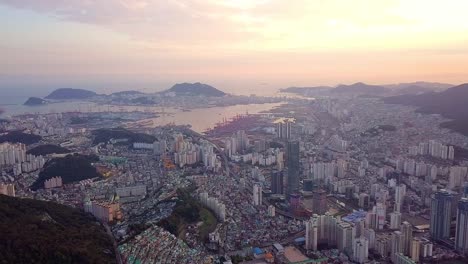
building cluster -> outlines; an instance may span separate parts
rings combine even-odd
[[[41,156],[35,156],[30,154],[26,154],[26,145],[19,143],[20,144],[2,143],[0,146],[0,166],[13,166],[13,175],[17,176],[23,173],[26,173],[38,170],[38,169],[42,168],[45,163],[45,159]]]
[[[219,221],[223,222],[226,218],[226,206],[216,198],[214,197],[210,197],[207,192],[202,192],[204,193],[200,193],[199,197],[202,204],[207,207],[214,212]]]
[[[292,129],[292,124],[294,124],[295,120],[294,118],[281,118],[275,121],[275,122],[277,125],[276,131],[277,135],[277,138],[285,140],[287,140],[291,139]]]
[[[455,151],[453,146],[448,146],[436,141],[437,140],[430,140],[429,142],[425,142],[421,143],[417,146],[413,146],[409,147],[408,152],[411,155],[429,155],[436,158],[446,159],[453,160],[455,157]]]
[[[63,183],[62,181],[62,177],[56,176],[57,177],[53,177],[44,181],[44,188],[47,189],[62,187]]]
[[[15,197],[15,188],[14,184],[0,184],[0,194],[4,195],[9,196]]]
[[[117,221],[122,219],[122,213],[120,209],[120,202],[95,201],[91,201],[88,197],[84,202],[84,211],[90,213],[94,216],[101,221],[106,222],[110,222]]]
[[[214,150],[214,146],[207,141],[201,140],[200,144],[197,144],[185,139],[182,134],[175,134],[174,151],[174,163],[180,167],[184,167],[186,165],[193,165],[199,162],[203,162],[204,166],[211,170],[218,170],[221,164]]]
[[[139,185],[122,187],[119,187],[115,189],[115,193],[120,197],[140,196],[145,196],[147,193],[147,186],[143,184]]]
[[[230,157],[237,154],[243,154],[245,150],[249,147],[250,144],[249,139],[246,134],[244,130],[240,130],[235,133],[229,138],[225,140],[224,145],[225,143],[225,151],[227,156]],[[259,148],[261,148],[261,143],[257,143]]]

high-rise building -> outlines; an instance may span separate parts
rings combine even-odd
[[[430,233],[433,239],[438,240],[444,239],[450,237],[450,225],[452,216],[451,213],[451,209],[453,197],[451,193],[446,190],[440,190],[434,194],[434,196],[431,200],[431,214],[430,229]]]
[[[275,216],[275,212],[276,210],[275,206],[271,205],[269,205],[268,208],[268,216],[273,217]]]
[[[411,224],[409,222],[405,221],[404,221],[401,226],[401,230],[403,237],[403,254],[409,256],[410,256],[411,252],[411,243],[413,239],[412,228]]]
[[[0,194],[4,194],[3,195],[15,197],[15,188],[14,184],[0,184]]]
[[[404,198],[406,194],[406,185],[402,184],[400,184],[395,187],[395,211],[397,212],[401,212],[401,208],[403,204]]]
[[[287,157],[288,177],[287,184],[288,182],[287,189],[287,194],[288,196],[298,191],[299,189],[299,179],[300,159],[300,155],[299,142],[295,141],[289,141],[287,144]]]
[[[271,190],[273,194],[282,194],[284,193],[283,184],[283,172],[281,171],[276,171],[271,173]]]
[[[403,247],[403,236],[401,232],[399,231],[395,231],[392,233],[391,252],[391,256],[390,256],[393,263],[396,263],[397,255],[398,253],[402,253]]]
[[[355,262],[360,263],[364,263],[366,262],[368,258],[369,242],[366,238],[362,237],[361,238],[355,239],[353,243],[353,257]]]
[[[305,221],[306,230],[305,237],[306,241],[306,247],[304,247],[308,250],[316,251],[317,250],[318,240],[318,215],[314,214],[309,220]]]
[[[313,191],[313,197],[312,208],[314,213],[319,214],[321,215],[326,213],[328,209],[327,207],[326,192],[326,191],[322,189],[318,189]]]
[[[457,213],[456,227],[455,244],[455,249],[460,252],[466,255],[468,255],[468,198],[463,198],[458,202]]]
[[[285,118],[277,122],[277,137],[281,139],[285,139],[287,140],[291,138],[291,128],[293,121],[293,119]]]
[[[353,250],[353,246],[352,241],[354,240],[355,236],[355,228],[350,224],[346,222],[339,222],[336,227],[336,232],[337,246],[338,250],[339,250],[346,253],[346,254],[351,255]]]
[[[401,221],[401,213],[399,212],[392,212],[390,215],[390,229],[400,229]]]
[[[413,239],[411,242],[411,253],[410,255],[412,260],[416,262],[419,262],[420,252],[421,243],[419,239]]]
[[[365,193],[361,193],[359,196],[358,204],[360,208],[367,209],[369,208],[370,204],[370,197],[369,195]]]
[[[254,183],[253,188],[253,205],[257,206],[262,204],[262,187],[260,183]]]

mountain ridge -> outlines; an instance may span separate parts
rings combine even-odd
[[[173,92],[177,95],[182,96],[200,96],[217,97],[221,97],[227,94],[224,92],[214,87],[203,83],[197,82],[195,83],[178,83],[172,86],[170,89],[163,91],[163,93]]]
[[[55,90],[45,97],[45,99],[52,99],[56,100],[69,99],[87,99],[97,95],[95,92],[89,90],[73,88],[60,88]]]

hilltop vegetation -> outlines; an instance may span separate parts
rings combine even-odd
[[[6,142],[15,143],[22,143],[28,145],[33,144],[39,142],[42,138],[41,136],[33,134],[29,134],[19,131],[13,131],[9,132],[5,133],[7,134],[0,135],[0,143]]]
[[[468,111],[465,109],[468,104],[468,84],[464,84],[450,88],[442,92],[435,92],[418,95],[408,95],[389,97],[384,99],[384,103],[407,105],[419,107],[418,111],[422,113],[431,114],[439,114],[445,117],[454,120],[442,124],[441,126],[468,135]]]
[[[202,240],[206,240],[210,232],[213,232],[217,224],[217,219],[211,211],[202,206],[200,202],[191,196],[194,188],[177,189],[178,200],[171,216],[160,221],[158,225],[162,227],[176,236],[183,236],[186,226],[202,220],[203,224],[199,228],[200,237]]]
[[[225,93],[209,85],[197,82],[198,83],[184,83],[176,84],[168,90],[164,92],[172,92],[178,95],[183,96],[203,96],[220,97],[225,95]]]
[[[92,131],[94,138],[93,144],[108,143],[112,139],[128,139],[128,143],[127,141],[126,144],[131,144],[135,142],[148,143],[153,143],[156,139],[154,136],[142,133],[136,133],[123,128],[113,128],[109,129],[100,129]]]
[[[33,106],[42,105],[47,103],[46,101],[40,98],[36,97],[30,97],[24,104],[24,105],[29,106]]]
[[[101,173],[98,173],[95,167],[91,165],[91,163],[99,161],[98,157],[93,155],[87,156],[85,155],[76,154],[72,155],[68,155],[62,158],[54,158],[50,160],[44,165],[43,169],[40,173],[38,178],[31,187],[31,189],[36,190],[42,188],[45,180],[58,176],[62,177],[63,184],[67,184],[91,178],[102,177]]]
[[[23,199],[0,195],[0,263],[51,263],[55,264],[70,263],[99,263],[106,264],[116,263],[115,255],[110,237],[105,233],[104,229],[92,216],[77,209],[55,203],[28,199]]]
[[[82,89],[66,88],[61,88],[54,91],[44,98],[49,99],[61,100],[66,99],[87,99],[97,95],[95,92],[87,90]]]
[[[37,156],[41,155],[56,154],[63,154],[68,153],[71,151],[69,149],[61,147],[61,146],[49,144],[44,144],[46,145],[41,145],[33,148],[27,151],[27,154],[31,154]]]

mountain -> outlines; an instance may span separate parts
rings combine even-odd
[[[455,85],[444,83],[430,82],[418,81],[420,82],[403,83],[395,84],[381,85],[384,87],[397,90],[406,89],[413,87],[417,87],[419,89],[425,89],[431,91],[441,91],[455,86]]]
[[[0,263],[102,263],[106,264],[117,263],[111,238],[107,235],[104,228],[89,214],[77,209],[51,202],[28,199],[23,199],[0,195],[0,247]]]
[[[331,92],[336,93],[347,94],[351,93],[352,94],[361,94],[376,95],[380,95],[385,93],[388,91],[386,87],[374,85],[370,85],[360,82],[354,84],[350,85],[340,85],[335,88],[335,89],[331,90]]]
[[[176,94],[176,95],[185,96],[201,96],[216,97],[220,97],[226,95],[225,93],[209,85],[197,82],[198,83],[184,83],[176,84],[169,89],[165,91],[164,92],[164,93],[168,92],[172,92]]]
[[[36,97],[30,97],[24,104],[24,105],[29,106],[33,106],[42,105],[47,103],[46,101],[40,98]]]
[[[441,126],[455,130],[468,136],[468,112],[465,107],[468,106],[468,83],[457,86],[453,87],[441,92],[432,92],[419,95],[405,95],[389,97],[383,99],[385,103],[408,105],[419,107],[418,111],[423,113],[434,114],[440,114],[445,117],[454,120],[441,124]]]
[[[285,89],[280,89],[280,92],[295,93],[301,93],[319,91],[324,91],[334,89],[333,87],[327,86],[306,87],[298,87],[292,86],[294,87],[283,88]]]
[[[61,88],[54,91],[44,98],[49,99],[61,100],[64,99],[87,99],[89,98],[97,95],[95,92],[87,90],[82,89],[66,88]]]

